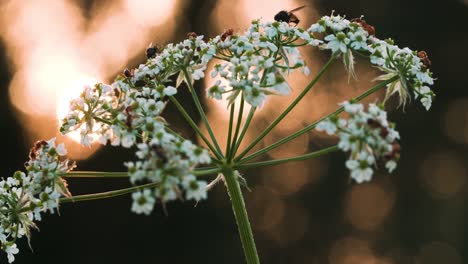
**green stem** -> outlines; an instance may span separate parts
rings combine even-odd
[[[308,132],[316,127],[318,123],[332,116],[337,115],[344,111],[344,107],[341,107],[332,113],[318,120],[296,132],[262,149],[255,152],[238,162],[237,164],[241,164],[245,162],[253,159],[268,152],[269,151],[278,147],[302,135],[303,134]],[[371,94],[384,87],[388,84],[398,79],[398,75],[386,81],[380,83],[369,89],[360,95],[350,100],[352,102],[356,102],[360,101],[365,98]]]
[[[193,86],[191,78],[188,73],[186,69],[184,67],[183,71],[187,85],[188,85],[190,92],[195,103],[196,107],[199,112],[202,119],[214,145],[220,155],[222,156],[222,152],[220,148],[218,143],[206,116],[199,99]]]
[[[76,202],[92,200],[102,199],[114,197],[123,195],[141,190],[148,188],[152,188],[157,186],[161,183],[148,183],[150,184],[146,184],[117,190],[105,192],[90,194],[73,196],[69,197],[61,198],[59,199],[59,203],[63,203]]]
[[[245,123],[244,124],[242,131],[240,135],[235,144],[234,150],[232,152],[232,157],[234,157],[245,135],[253,117],[256,110],[256,107],[251,107]]]
[[[241,170],[261,167],[268,166],[272,166],[281,164],[291,162],[301,161],[321,156],[338,150],[338,149],[337,145],[330,147],[313,152],[298,156],[294,157],[281,159],[264,161],[258,162],[249,163],[236,166],[235,165],[235,169]]]
[[[230,156],[231,149],[232,131],[233,123],[235,108],[235,103],[234,103],[229,106],[230,108],[230,115],[228,129],[228,135],[226,145],[226,149],[225,156],[228,157]]]
[[[89,171],[70,171],[72,172],[68,172],[63,175],[61,175],[62,177],[71,178],[127,178],[129,177],[128,172],[111,172]],[[221,172],[223,170],[220,168],[217,167],[213,168],[198,168],[192,171],[193,176],[202,176],[214,174]]]
[[[73,196],[69,197],[60,198],[59,201],[60,204],[73,202],[77,202],[102,199],[110,198],[123,195],[145,189],[150,188],[157,187],[161,183],[149,183],[147,184],[141,185],[122,189],[104,192],[91,194]],[[30,206],[19,209],[17,213],[21,213],[29,211],[34,210],[34,207],[28,207]]]
[[[227,167],[223,169],[223,173],[226,185],[230,198],[240,237],[242,243],[247,264],[258,264],[260,263],[253,235],[249,221],[247,212],[241,189],[239,183],[235,174],[231,167]]]
[[[70,171],[72,172],[68,172],[63,175],[61,175],[62,177],[73,178],[127,178],[129,177],[128,172],[110,172],[90,171]]]
[[[322,75],[326,72],[335,60],[337,56],[332,56],[315,77],[305,88],[301,93],[273,122],[253,141],[235,160],[238,161],[243,157],[274,128],[302,99],[309,91],[318,81]]]
[[[238,139],[237,138],[240,130],[240,126],[242,122],[243,113],[244,103],[244,98],[242,93],[241,97],[241,101],[239,110],[238,115],[238,119],[236,125],[235,131],[232,143],[231,152],[229,156],[227,156],[227,160],[230,161],[231,161],[235,154],[234,151],[236,150],[235,148],[237,144]]]
[[[168,97],[174,104],[179,111],[192,128],[202,139],[215,156],[219,159],[222,159],[222,154],[215,149],[211,144],[209,140],[208,140],[200,129],[190,116],[176,98],[172,96]]]
[[[96,116],[93,116],[93,119],[102,123],[109,125],[113,125],[113,123],[111,121],[104,119],[101,118]]]

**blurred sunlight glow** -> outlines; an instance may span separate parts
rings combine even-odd
[[[13,76],[9,89],[10,100],[17,111],[23,126],[29,133],[29,142],[59,136],[58,128],[59,120],[66,115],[69,100],[79,94],[84,85],[99,81],[105,82],[113,79],[116,73],[121,71],[131,59],[141,54],[149,43],[157,36],[158,41],[170,38],[175,28],[172,20],[178,1],[123,0],[113,1],[95,1],[86,15],[81,1],[63,0],[38,0],[36,1],[7,1],[0,4],[0,32],[0,36],[5,42]],[[71,159],[88,158],[98,147],[83,148],[76,144],[67,145]],[[71,133],[70,137],[75,140],[79,140],[79,135]],[[76,152],[71,148],[78,148]]]

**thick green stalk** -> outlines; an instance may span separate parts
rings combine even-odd
[[[290,162],[302,161],[305,160],[321,156],[338,150],[338,149],[337,145],[330,147],[313,152],[294,157],[287,158],[274,160],[270,160],[258,162],[243,164],[234,167],[236,168],[234,169],[241,170],[253,168],[257,168],[267,166],[272,166]]]
[[[237,178],[232,167],[225,167],[223,171],[226,187],[227,187],[236,221],[241,241],[243,246],[244,252],[246,258],[247,264],[258,264],[260,263],[253,235],[249,221],[247,212],[241,189]]]
[[[295,107],[310,90],[318,81],[320,78],[329,68],[336,59],[336,56],[332,56],[327,63],[326,63],[315,77],[296,98],[269,126],[241,153],[237,156],[235,160],[238,161],[243,157],[257,144],[281,121],[282,121],[287,114]]]
[[[241,164],[253,159],[266,153],[269,151],[274,149],[310,131],[316,127],[318,123],[332,116],[337,115],[344,111],[344,107],[341,107],[332,113],[316,121],[311,124],[288,136],[262,149],[255,152],[238,162],[237,164]],[[386,81],[380,83],[369,89],[360,95],[350,100],[350,101],[355,102],[361,101],[361,100],[399,78],[398,76],[390,79]]]
[[[208,140],[200,129],[190,116],[176,98],[170,95],[169,99],[173,102],[176,107],[186,120],[192,128],[202,139],[208,147],[215,155],[218,159],[222,159],[222,155],[220,150],[219,153],[211,144],[209,140]]]
[[[199,112],[202,119],[214,145],[218,152],[218,153],[222,153],[216,138],[209,123],[201,104],[199,99],[193,86],[191,78],[186,69],[184,67],[183,71],[185,79],[193,99],[195,103],[196,107]]]

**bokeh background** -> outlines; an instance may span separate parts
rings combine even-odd
[[[56,137],[66,144],[81,170],[123,170],[122,162],[133,159],[132,151],[117,151],[111,148],[80,148],[73,139],[57,135],[58,117],[63,114],[68,99],[77,93],[83,84],[96,81],[109,82],[126,67],[134,67],[143,62],[145,48],[152,42],[162,45],[182,40],[190,30],[211,37],[230,27],[241,32],[254,17],[269,20],[279,11],[307,4],[306,8],[296,13],[304,27],[333,10],[350,18],[364,15],[368,23],[374,25],[379,38],[392,37],[399,45],[426,51],[433,63],[432,70],[438,79],[434,88],[438,95],[429,113],[416,102],[403,111],[389,105],[390,117],[396,123],[401,134],[402,158],[394,175],[378,174],[371,183],[357,185],[350,181],[344,165],[345,155],[338,153],[310,161],[248,171],[244,174],[252,190],[245,195],[262,263],[397,264],[468,263],[468,210],[467,201],[468,153],[468,52],[468,2],[460,0],[433,1],[413,0],[318,0],[314,1],[246,0],[237,1],[221,0],[174,1],[156,0],[35,0],[27,1],[0,0],[0,113],[1,141],[0,175],[6,177],[22,167],[27,158],[28,149],[35,140]],[[167,216],[159,206],[150,217],[130,213],[131,198],[127,197],[63,205],[59,215],[48,216],[39,224],[40,232],[34,232],[31,241],[34,252],[28,249],[27,241],[20,242],[21,251],[15,263],[243,263],[243,253],[228,198],[221,184],[209,193],[209,199],[198,204],[177,202],[169,204]],[[337,104],[371,86],[375,71],[358,60],[359,81],[348,84],[341,64],[337,63],[333,69],[298,107],[262,144],[269,144],[333,110]],[[286,157],[315,150],[333,144],[337,140],[312,132],[271,153],[263,159]],[[71,193],[82,194],[128,187],[126,179],[70,179]],[[256,119],[248,139],[263,129],[292,98],[275,98],[267,103]],[[226,126],[225,106],[205,101],[210,120],[215,124],[217,136],[224,138]],[[170,105],[164,115],[176,129],[189,138],[197,140]],[[326,55],[305,48],[304,53],[314,74],[326,60]],[[295,92],[300,91],[308,79],[299,75],[289,78]],[[180,93],[188,108],[193,107],[186,94]],[[206,84],[199,82],[200,94]]]

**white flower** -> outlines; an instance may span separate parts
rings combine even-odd
[[[332,135],[336,133],[337,129],[337,128],[336,124],[327,120],[328,121],[323,121],[318,124],[316,128],[316,130],[321,131],[325,131],[328,135]]]
[[[385,166],[389,172],[390,173],[394,171],[394,170],[397,166],[397,165],[396,161],[392,160],[390,160],[386,162]]]
[[[168,86],[164,88],[164,95],[168,96],[172,96],[176,94],[177,93],[177,89],[175,87],[171,86]]]
[[[270,39],[273,39],[278,33],[277,28],[270,25],[265,28],[265,32],[266,36]]]
[[[207,194],[206,187],[207,186],[206,182],[202,181],[197,181],[195,177],[193,175],[189,175],[184,178],[184,179],[182,183],[186,191],[186,199],[190,200],[191,199],[198,201],[207,198]]]
[[[126,131],[122,137],[121,142],[122,146],[126,148],[129,148],[133,146],[136,140],[136,136],[132,133],[127,133]]]
[[[330,49],[333,53],[335,53],[339,51],[343,53],[346,53],[347,49],[347,45],[348,45],[350,41],[349,38],[347,38],[345,34],[341,32],[340,32],[335,35],[332,34],[327,36],[324,38],[327,42],[325,46],[326,49]]]
[[[325,22],[325,24],[333,30],[336,31],[342,31],[348,27],[351,21],[344,19],[344,17],[338,16],[334,16],[333,13],[330,17],[326,16],[322,18]]]
[[[142,191],[134,192],[132,195],[133,201],[131,210],[136,213],[138,214],[142,214],[149,215],[152,211],[154,207],[155,201],[154,197],[152,197],[150,189],[146,189]]]
[[[420,97],[419,96],[420,94],[421,98],[420,101],[426,109],[427,110],[429,110],[432,104],[432,93],[431,89],[427,86],[423,86],[416,89],[416,98]],[[419,95],[418,94],[419,92]]]
[[[14,254],[17,254],[19,251],[16,244],[12,243],[14,244],[7,244],[6,246],[5,253],[7,253],[8,261],[10,263],[14,262],[15,259]]]
[[[350,47],[354,49],[355,50],[368,50],[367,39],[366,35],[367,33],[366,31],[362,30],[358,30],[355,32],[350,32],[349,31],[348,36],[351,42]]]
[[[60,144],[56,147],[56,149],[57,153],[61,156],[63,156],[67,155],[67,151],[63,143],[62,143]]]
[[[223,77],[225,77],[227,76],[227,72],[225,72],[225,68],[229,65],[225,63],[221,64],[216,64],[213,69],[210,75],[213,78],[215,78],[218,74]]]
[[[198,80],[202,78],[204,78],[205,75],[204,72],[206,68],[206,66],[203,66],[205,67],[194,69],[194,70],[192,74],[192,79],[194,80]]]
[[[346,166],[350,171],[351,169],[351,178],[353,178],[357,183],[361,183],[366,181],[370,181],[372,177],[373,171],[370,166],[369,162],[364,158],[366,157],[360,157],[365,159],[354,160],[350,160],[346,161]]]
[[[346,101],[340,104],[340,105],[344,107],[345,112],[353,114],[355,114],[359,112],[363,111],[363,105],[361,104],[352,104],[348,101]]]
[[[244,91],[245,99],[248,103],[254,107],[261,107],[266,98],[266,97],[263,91],[259,88],[247,86]]]
[[[249,39],[244,36],[239,36],[241,37],[237,38],[235,43],[233,44],[232,49],[239,55],[245,51],[249,51],[253,50],[253,46],[250,42]]]
[[[421,102],[427,111],[428,110],[429,110],[432,104],[432,97],[430,96],[425,96],[421,98]]]
[[[434,83],[434,81],[432,77],[430,76],[428,71],[418,71],[416,74],[417,79],[422,83],[425,83],[429,85],[433,85]]]
[[[222,98],[222,94],[225,92],[224,85],[221,85],[221,81],[219,80],[217,80],[214,85],[208,88],[207,96],[219,100],[223,99]]]
[[[175,193],[174,187],[172,184],[168,184],[155,190],[155,194],[163,201],[166,202],[175,200],[178,197],[176,191]]]
[[[306,31],[312,32],[316,32],[318,33],[325,32],[325,26],[323,25],[324,23],[325,22],[321,20],[317,23],[312,24],[308,30]]]

